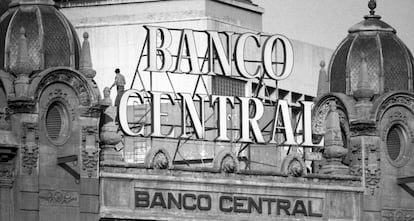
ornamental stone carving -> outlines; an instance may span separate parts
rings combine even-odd
[[[22,144],[21,155],[22,169],[22,173],[29,174],[27,175],[32,175],[32,174],[37,167],[38,163],[39,156],[39,152],[38,139],[39,139],[37,125],[33,123],[24,123],[23,126]]]
[[[103,121],[103,125],[101,129],[100,137],[101,141],[104,145],[114,146],[121,142],[121,136],[118,132],[118,125],[115,124],[116,112],[116,107],[110,106],[111,107],[107,107],[102,117],[101,121]]]
[[[83,149],[82,152],[82,168],[85,172],[86,170],[87,175],[89,178],[96,175],[97,173],[98,162],[99,156],[99,150],[87,149]]]
[[[344,106],[343,105],[337,98],[331,97],[322,102],[314,111],[313,117],[312,120],[312,131],[314,134],[321,135],[325,134],[326,118],[330,110],[329,103],[333,101],[337,104],[337,107],[336,112],[338,113],[341,127],[343,128],[345,133],[348,133],[349,131],[348,117],[347,117]]]
[[[70,93],[67,88],[67,86],[65,89],[59,88],[59,86],[60,85],[52,86],[51,90],[46,98],[45,104],[41,105],[41,116],[45,117],[49,107],[51,104],[57,101],[62,103],[65,107],[68,112],[70,120],[75,121],[76,119],[76,113],[74,105],[74,102],[69,99],[68,97],[68,93]]]
[[[147,153],[145,157],[144,164],[145,164],[147,168],[156,169],[168,169],[172,167],[172,159],[168,153],[164,148],[160,147],[152,147]]]
[[[14,176],[14,169],[13,165],[9,164],[0,163],[0,179],[12,179]]]
[[[35,96],[38,96],[41,90],[50,84],[54,82],[62,82],[66,84],[69,84],[76,92],[76,93],[80,100],[80,104],[84,106],[89,106],[91,103],[90,90],[88,87],[89,86],[86,80],[81,78],[80,76],[77,76],[72,72],[68,70],[59,70],[54,72],[53,72],[46,75],[40,82],[37,88],[39,89],[36,92]]]
[[[349,130],[350,137],[363,136],[376,136],[377,134],[377,129],[374,121],[356,121],[351,123]]]
[[[0,109],[0,130],[11,130],[10,120],[9,116],[10,117],[11,112],[9,108],[2,108],[4,109]]]
[[[23,169],[26,173],[30,175],[32,174],[34,169],[36,169],[37,165],[39,152],[38,147],[33,146],[29,147],[28,146],[24,146],[22,152],[22,159]]]
[[[411,110],[414,110],[414,98],[408,95],[402,94],[398,94],[390,97],[385,100],[378,109],[376,117],[376,120],[379,121],[383,115],[390,107],[395,105],[404,106]]]
[[[414,142],[414,133],[408,123],[409,122],[407,114],[402,112],[407,112],[397,109],[396,110],[391,112],[391,114],[386,116],[386,119],[382,121],[385,122],[386,125],[381,132],[381,136],[383,141],[385,141],[389,130],[392,126],[392,125],[397,123],[405,126],[405,128],[407,131],[411,142]]]
[[[221,165],[221,171],[225,172],[226,173],[232,173],[236,172],[237,168],[236,162],[234,158],[230,155],[226,155],[223,159]]]
[[[295,159],[289,164],[288,169],[288,175],[296,177],[300,177],[304,173],[304,169],[301,164],[297,159]]]
[[[382,210],[381,215],[383,221],[414,221],[414,210],[409,210],[393,209],[389,208],[391,209],[386,209]]]
[[[291,153],[285,157],[285,158],[282,163],[281,168],[281,172],[290,176],[296,177],[300,177],[306,175],[307,173],[306,167],[305,163],[303,159],[303,155],[301,153],[295,152],[296,153]]]
[[[380,160],[380,148],[379,144],[380,138],[377,136],[360,136],[356,137],[351,138],[350,152],[351,150],[350,159],[350,175],[361,176],[365,175],[365,186],[366,190],[365,194],[370,195],[376,195],[379,187],[381,177]]]
[[[63,89],[57,88],[55,90],[49,93],[49,100],[50,100],[57,97],[60,98],[62,98],[66,100],[67,98],[67,93],[62,90]]]
[[[360,143],[358,138],[351,138],[350,153],[350,174],[353,175],[358,176],[362,176],[362,148],[361,143]]]
[[[169,164],[169,160],[167,156],[163,151],[160,151],[156,153],[153,160],[153,168],[156,169],[167,169]]]
[[[218,153],[215,157],[213,161],[213,168],[225,173],[236,173],[239,171],[240,167],[239,162],[236,157],[235,154],[227,150],[222,150],[222,151]]]
[[[364,156],[364,166],[365,182],[366,194],[371,195],[376,195],[379,187],[381,176],[381,168],[380,164],[381,159],[379,143],[379,137],[371,136],[361,136],[354,145],[362,148],[355,157],[358,157],[358,159],[362,159],[362,156]],[[358,174],[353,175],[363,175],[359,173],[362,169],[362,162],[358,161],[354,167],[358,169]],[[364,151],[362,154],[362,150]]]
[[[395,167],[401,168],[409,162],[411,158],[413,150],[410,148],[414,143],[414,126],[410,122],[414,119],[414,115],[413,111],[403,106],[394,106],[387,109],[383,114],[380,123],[380,127],[379,129],[384,146],[385,155],[389,163]],[[388,153],[387,138],[391,130],[396,129],[401,132],[400,141],[400,147],[397,159],[391,158]]]
[[[344,147],[344,143],[342,139],[339,117],[338,113],[336,112],[337,108],[335,101],[330,101],[329,106],[330,110],[326,119],[326,131],[324,136],[325,142],[323,149],[323,156],[327,162],[324,163],[318,173],[327,174],[349,174],[349,168],[342,163],[342,158],[346,156],[349,151]]]
[[[99,155],[99,146],[98,131],[97,127],[89,126],[84,126],[86,127],[82,127],[82,170],[87,173],[86,174],[88,178],[97,176],[98,165]]]
[[[376,166],[368,166],[365,171],[365,177],[366,187],[370,195],[374,195],[377,188],[379,188],[380,177],[381,173],[380,168]]]
[[[57,190],[41,190],[39,194],[39,200],[41,205],[50,205],[61,206],[59,205],[66,206],[75,206],[79,204],[79,197],[78,193],[73,191]]]

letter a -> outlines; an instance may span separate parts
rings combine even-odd
[[[271,143],[278,143],[275,139],[275,134],[276,136],[277,129],[282,129],[284,134],[285,140],[286,141],[282,144],[285,145],[297,145],[297,144],[294,137],[289,111],[288,104],[286,100],[278,100],[277,106],[274,117],[273,122],[272,136],[270,141],[268,142]],[[279,113],[280,111],[282,115],[281,117],[283,126],[279,126],[278,124],[279,120]]]

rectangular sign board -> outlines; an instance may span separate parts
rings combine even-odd
[[[161,189],[153,189],[137,188],[134,192],[136,210],[146,210],[167,211],[181,213],[197,213],[230,214],[235,215],[239,214],[257,217],[303,217],[322,217],[323,198],[299,197],[293,196],[273,195],[251,194],[241,194],[213,192]]]

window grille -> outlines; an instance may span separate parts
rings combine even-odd
[[[59,109],[58,105],[52,105],[49,109],[47,113],[46,120],[46,128],[48,135],[50,139],[55,140],[59,139],[61,133],[62,127],[62,119],[61,112]]]
[[[233,78],[217,76],[213,76],[212,81],[212,94],[216,95],[229,96],[233,96],[244,97],[245,95],[245,85],[246,83],[244,81]]]
[[[395,126],[393,126],[389,131],[387,137],[387,147],[388,153],[390,158],[395,161],[398,157],[400,155],[403,138],[401,129]]]

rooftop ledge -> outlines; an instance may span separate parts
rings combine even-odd
[[[310,174],[300,177],[291,177],[285,174],[268,171],[241,170],[236,173],[228,173],[220,172],[218,169],[197,167],[191,168],[183,166],[175,166],[169,169],[149,169],[143,164],[135,164],[120,162],[101,162],[100,167],[100,178],[121,179],[146,180],[172,182],[184,182],[212,184],[239,185],[245,186],[282,187],[288,187],[301,189],[305,188],[329,190],[349,191],[364,192],[361,182],[361,177],[346,175],[332,175]]]
[[[78,0],[74,1],[68,0],[66,0],[63,2],[58,3],[58,6],[64,8],[76,7],[97,6],[109,5],[120,4],[143,3],[150,2],[156,2],[161,0]],[[206,1],[214,1],[219,2],[230,5],[247,10],[262,14],[264,13],[264,9],[255,4],[251,4],[238,1],[234,0],[203,0]],[[181,1],[179,0],[167,0],[170,1]]]

